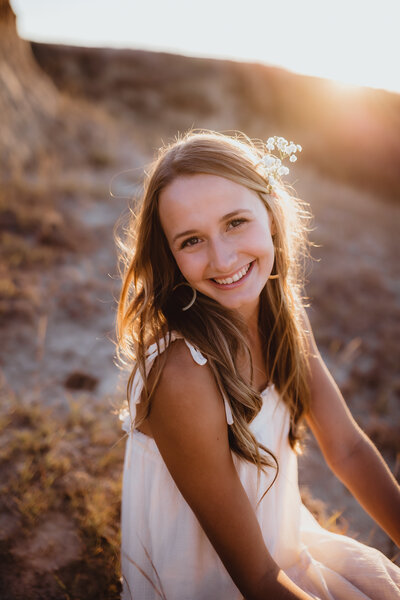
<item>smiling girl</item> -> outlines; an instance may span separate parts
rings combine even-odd
[[[400,598],[400,570],[379,551],[347,537],[323,530],[301,502],[297,478],[297,456],[306,422],[314,434],[331,469],[393,540],[400,543],[400,489],[375,447],[354,421],[318,350],[302,300],[303,279],[300,259],[307,254],[307,228],[310,216],[302,202],[288,194],[279,178],[288,171],[271,151],[277,146],[283,159],[302,149],[280,138],[269,138],[267,145],[252,142],[244,136],[231,137],[211,132],[191,133],[161,150],[148,174],[138,214],[131,221],[121,257],[125,265],[117,318],[118,352],[133,364],[127,388],[128,408],[120,413],[127,436],[122,495],[122,559],[123,599],[211,600],[312,599],[332,600]]]

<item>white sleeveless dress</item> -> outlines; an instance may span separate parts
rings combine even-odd
[[[132,388],[131,417],[128,410],[121,412],[122,426],[127,435],[122,488],[121,539],[122,600],[155,600],[161,598],[168,600],[242,600],[243,596],[235,585],[194,514],[177,487],[166,466],[153,439],[133,428],[135,405],[140,399],[143,384],[141,376],[137,373]],[[267,548],[276,562],[297,585],[317,600],[387,600],[400,599],[400,569],[379,551],[348,537],[330,532],[322,528],[302,503],[298,486],[297,457],[288,443],[289,411],[272,384],[262,392],[263,405],[250,427],[257,439],[274,453],[279,462],[279,474],[274,484],[257,507],[257,502],[270,483],[275,472],[272,467],[258,478],[256,466],[232,454],[241,482],[254,508]],[[158,352],[155,343],[148,349],[146,365],[149,372]],[[185,340],[193,358],[199,364],[206,364],[206,359]],[[172,331],[167,342],[161,342],[161,349],[181,336]],[[232,424],[232,415],[228,403],[224,398],[227,422]]]

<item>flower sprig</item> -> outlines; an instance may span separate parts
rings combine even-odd
[[[289,168],[281,164],[288,156],[291,163],[297,160],[296,152],[301,152],[302,148],[300,144],[296,144],[292,141],[288,142],[285,138],[274,136],[269,138],[266,143],[267,154],[262,157],[261,162],[264,166],[269,185],[269,193],[276,188],[280,177],[289,173]],[[276,147],[279,152],[279,158],[270,153],[275,150]]]

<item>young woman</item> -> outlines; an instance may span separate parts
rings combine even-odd
[[[301,257],[306,254],[309,216],[304,203],[289,195],[280,179],[289,170],[281,164],[285,157],[293,161],[302,148],[281,138],[270,138],[266,144],[252,142],[244,136],[230,137],[212,132],[191,133],[161,151],[148,174],[138,214],[132,218],[122,254],[125,266],[117,320],[119,352],[134,362],[128,385],[129,407],[120,415],[128,435],[123,475],[121,556],[124,599],[211,600],[311,599],[332,600],[400,598],[400,570],[378,550],[322,528],[301,502],[297,478],[297,452],[302,436],[302,423],[307,420],[331,469],[393,540],[400,544],[400,489],[374,445],[355,423],[316,346],[302,300]]]

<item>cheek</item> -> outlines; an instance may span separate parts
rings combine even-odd
[[[255,255],[273,257],[274,253],[274,248],[273,241],[270,234],[266,232],[264,228],[261,228],[253,232],[253,235],[250,241],[251,246]]]
[[[201,277],[203,266],[200,256],[195,254],[182,254],[175,257],[176,262],[179,269],[182,274],[188,281],[192,281],[197,279]]]

